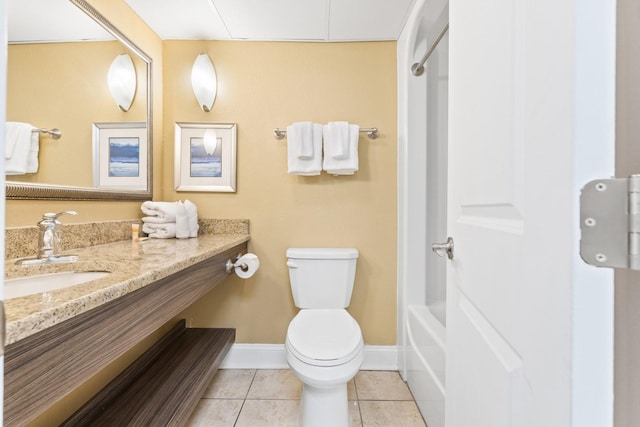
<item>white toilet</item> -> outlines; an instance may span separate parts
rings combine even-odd
[[[292,291],[295,305],[301,309],[289,324],[286,341],[287,361],[296,377],[303,383],[300,410],[301,427],[345,427],[349,425],[347,390],[347,382],[355,376],[361,366],[364,355],[364,345],[361,331],[357,322],[345,309],[350,302],[354,282],[358,250],[350,248],[289,248],[287,252],[287,263]]]

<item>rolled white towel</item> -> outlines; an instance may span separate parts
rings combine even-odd
[[[188,200],[184,200],[184,204],[187,215],[189,230],[189,237],[197,237],[199,228],[197,210],[197,206],[193,203]]]
[[[177,205],[176,202],[160,202],[146,201],[142,203],[141,208],[142,212],[148,216],[155,216],[155,217],[168,219],[175,222],[176,214],[176,209]]]
[[[176,237],[176,223],[164,223],[160,224],[150,223],[143,223],[142,231],[147,234],[151,238],[163,238],[163,239]]]

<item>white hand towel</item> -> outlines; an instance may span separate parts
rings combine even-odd
[[[162,218],[154,216],[145,216],[147,217],[142,217],[142,221],[148,223],[160,224],[167,223],[173,223],[175,222],[175,218]]]
[[[310,159],[303,159],[299,158],[299,150],[292,144],[289,138],[289,130],[287,130],[288,160],[288,174],[309,176],[320,175],[322,168],[322,125],[313,123],[312,126],[312,138],[313,154]]]
[[[308,121],[306,122],[297,122],[291,125],[287,126],[287,141],[289,149],[293,150],[292,154],[299,159],[306,160],[312,159],[314,155],[313,138],[313,126],[312,122]]]
[[[349,158],[349,146],[350,142],[349,137],[350,127],[348,122],[342,121],[340,122],[328,122],[330,138],[325,140],[325,147],[329,149],[329,154],[325,148],[325,152],[325,156],[330,154],[333,159],[343,160]]]
[[[329,125],[325,125],[323,128],[324,136],[324,153],[323,168],[327,173],[335,175],[353,175],[359,168],[358,150],[359,126],[351,124],[349,127],[349,139],[348,156],[344,159],[337,159],[332,156],[333,151],[331,131]]]
[[[184,200],[184,204],[187,215],[189,228],[189,237],[197,237],[199,228],[197,210],[197,206],[193,203],[188,200]]]
[[[176,202],[176,233],[175,237],[179,239],[188,238],[190,237],[189,224],[187,214],[185,206],[182,202]]]
[[[176,223],[165,223],[161,224],[147,223],[143,223],[142,231],[147,234],[151,238],[163,238],[163,239],[176,237]]]
[[[31,131],[38,129],[29,124],[18,122],[7,122],[5,132],[5,171],[7,175],[15,175],[29,173],[34,173],[38,171],[39,133]]]
[[[176,202],[160,202],[146,201],[142,203],[141,208],[142,212],[149,216],[155,216],[155,217],[168,219],[174,222],[176,217]]]

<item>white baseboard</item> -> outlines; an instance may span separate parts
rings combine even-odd
[[[286,360],[286,356],[284,344],[233,344],[229,352],[220,367],[222,369],[285,369],[289,368]],[[385,370],[398,371],[398,351],[396,346],[385,346],[365,345],[364,354],[364,360],[361,370]]]

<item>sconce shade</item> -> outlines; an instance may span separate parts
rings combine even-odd
[[[134,65],[132,59],[128,54],[124,53],[117,56],[112,63],[108,72],[108,87],[113,98],[120,109],[125,112],[129,110],[135,96],[136,90],[136,74]]]
[[[200,106],[205,112],[210,112],[216,97],[217,87],[216,74],[212,63],[207,54],[203,53],[198,55],[193,65],[191,77],[193,91]]]
[[[217,147],[217,132],[213,129],[208,129],[204,131],[203,139],[203,143],[205,151],[209,155],[213,155]]]

